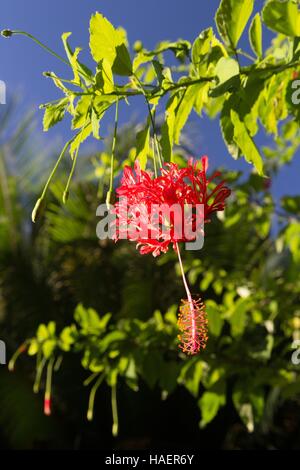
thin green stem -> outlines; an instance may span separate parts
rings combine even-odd
[[[155,147],[155,149],[157,153],[158,161],[160,168],[164,165],[163,164],[161,153],[157,136],[156,132],[155,119],[155,114],[153,113],[152,112],[148,98],[146,98],[147,102],[148,110],[151,122],[153,132],[153,136]]]
[[[39,362],[37,366],[35,381],[33,387],[33,389],[34,393],[38,393],[40,389],[40,386],[42,374],[46,363],[46,359],[44,356]]]
[[[242,55],[250,60],[254,62],[256,61],[256,58],[251,55],[245,51],[241,50],[243,49],[238,49],[237,52],[238,54]]]
[[[51,414],[51,398],[52,384],[53,370],[55,362],[55,357],[52,357],[49,361],[47,368],[46,383],[45,391],[44,404],[44,412],[47,416]]]
[[[79,150],[81,139],[83,132],[87,126],[89,124],[86,124],[81,130],[72,140],[79,136],[79,142],[75,151],[75,153],[73,159],[71,170],[69,176],[63,195],[63,201],[64,205],[67,201],[69,196],[69,190],[70,186],[75,170],[76,167]]]
[[[18,30],[14,30],[13,29],[12,34],[18,35],[22,35],[32,40],[46,51],[57,58],[57,59],[61,61],[67,65],[70,66],[70,63],[65,59],[53,50],[39,40],[34,36],[24,31]]]
[[[57,160],[55,165],[44,187],[43,191],[41,195],[41,199],[43,199],[44,198],[46,194],[50,184],[57,170],[59,165],[63,158],[68,148],[74,139],[75,138],[72,138],[66,143],[58,159]]]
[[[61,82],[66,83],[79,87],[81,87],[81,85],[73,80],[70,80],[59,77],[55,75],[50,72],[44,72],[43,75],[48,78],[55,79],[53,80],[57,79]]]
[[[155,121],[153,116],[149,99],[147,94],[143,87],[143,86],[139,78],[135,73],[134,76],[140,86],[141,92],[145,98],[147,104],[148,112],[149,115],[152,128],[154,142],[156,153],[154,150],[153,153],[154,166],[155,176],[157,177],[158,172],[158,168],[156,167],[161,167],[162,165],[162,161],[158,144],[155,128]],[[156,161],[156,154],[157,151],[157,157],[158,161]]]
[[[184,271],[183,265],[180,252],[179,246],[177,242],[176,241],[175,245],[178,258],[182,276],[183,282],[187,295],[189,301],[191,302],[192,300],[192,296],[190,292],[186,278]]]
[[[114,437],[118,436],[119,424],[118,417],[117,398],[117,383],[116,383],[112,385],[111,390],[111,394],[112,410],[113,420],[112,433]]]
[[[110,183],[109,190],[106,197],[106,203],[108,208],[109,208],[111,197],[113,190],[113,184],[114,170],[115,152],[117,139],[118,125],[118,120],[119,104],[119,100],[118,98],[116,102],[115,115],[114,133],[113,137],[111,153],[110,174]]]
[[[25,352],[27,346],[30,342],[32,340],[26,340],[16,351],[13,355],[10,361],[9,360],[8,369],[11,371],[13,371],[15,366],[15,363],[18,358],[21,354]]]
[[[154,167],[154,171],[155,177],[156,179],[158,175],[157,166],[157,165],[155,157],[155,155],[154,140],[155,139],[151,138],[151,145],[153,157]]]
[[[63,148],[63,149],[57,160],[53,169],[50,174],[40,197],[37,201],[35,206],[32,212],[32,221],[35,222],[40,208],[43,201],[45,197],[50,184],[57,170],[59,165],[63,158],[67,149],[74,139],[74,137],[68,141]]]
[[[83,382],[84,387],[85,386],[91,385],[90,384],[99,374],[99,372],[96,372],[92,374]]]
[[[52,380],[53,370],[55,362],[55,357],[52,357],[49,361],[47,368],[46,387],[46,395],[51,396]]]
[[[60,368],[61,365],[63,361],[63,357],[61,354],[57,359],[54,365],[54,371],[57,372]]]
[[[72,67],[70,63],[65,59],[53,50],[39,40],[34,36],[27,32],[19,30],[12,30],[10,35],[21,35],[26,37],[30,39],[46,51],[68,66]],[[83,72],[82,71],[78,71],[81,76],[83,76],[89,80],[90,80],[90,77]]]
[[[88,409],[87,416],[88,421],[92,421],[93,420],[94,410],[94,406],[96,393],[103,380],[105,376],[105,373],[102,373],[92,388],[90,393]]]

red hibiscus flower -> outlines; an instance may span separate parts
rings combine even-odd
[[[208,187],[214,178],[220,176],[219,172],[214,173],[211,177],[207,179],[208,158],[203,156],[200,162],[193,163],[191,158],[186,168],[179,168],[177,164],[173,163],[166,164],[161,170],[161,176],[154,178],[152,174],[141,169],[138,160],[134,166],[134,170],[130,167],[125,167],[121,183],[117,190],[119,200],[114,207],[114,212],[117,216],[115,240],[125,238],[136,242],[141,254],[152,253],[155,257],[167,251],[171,243],[175,247],[176,242],[189,242],[195,240],[199,232],[203,232],[203,226],[213,212],[224,210],[225,200],[230,195],[230,190],[221,182],[210,191]]]

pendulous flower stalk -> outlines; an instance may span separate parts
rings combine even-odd
[[[178,337],[180,343],[180,348],[186,353],[192,355],[199,353],[201,349],[205,349],[208,337],[207,330],[207,316],[205,310],[205,306],[201,299],[193,299],[186,278],[178,244],[176,243],[175,247],[177,253],[182,276],[183,282],[187,295],[187,299],[183,299],[178,319],[178,326],[180,333]]]

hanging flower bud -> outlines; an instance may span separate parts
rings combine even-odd
[[[46,416],[50,416],[51,414],[51,395],[47,393],[45,394],[44,403],[44,413]]]

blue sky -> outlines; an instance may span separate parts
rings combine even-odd
[[[82,57],[89,63],[88,38],[88,25],[91,14],[99,10],[116,26],[121,25],[127,30],[130,44],[140,38],[149,50],[158,42],[164,39],[174,40],[181,38],[193,41],[200,31],[213,24],[213,19],[219,0],[103,0],[1,0],[0,28],[18,29],[28,31],[61,54],[63,50],[60,37],[63,32],[72,31],[71,44],[83,47]],[[6,82],[9,95],[18,92],[22,99],[19,112],[59,97],[57,91],[50,81],[42,76],[43,71],[54,70],[59,76],[69,73],[63,65],[25,38],[18,36],[8,40],[0,39],[0,79]],[[235,162],[228,154],[220,134],[218,121],[213,122],[206,118],[202,119],[194,116],[193,121],[195,138],[199,145],[199,155],[207,153],[215,166],[221,164],[232,169],[249,168],[244,162]],[[273,183],[274,192],[278,196],[284,193],[296,193],[299,187],[298,178],[300,167],[298,155],[293,165],[283,170],[281,178]],[[128,108],[125,104],[121,114],[123,122],[136,115],[143,117],[146,111],[141,100],[138,100]],[[69,135],[68,126],[61,124],[42,137],[50,141],[59,138],[64,141]],[[40,117],[37,132],[43,134],[41,126],[42,112],[38,111]],[[242,46],[248,50],[247,37],[244,36]],[[263,4],[263,0],[256,0],[256,9]],[[271,35],[267,34],[265,38],[269,40]]]

